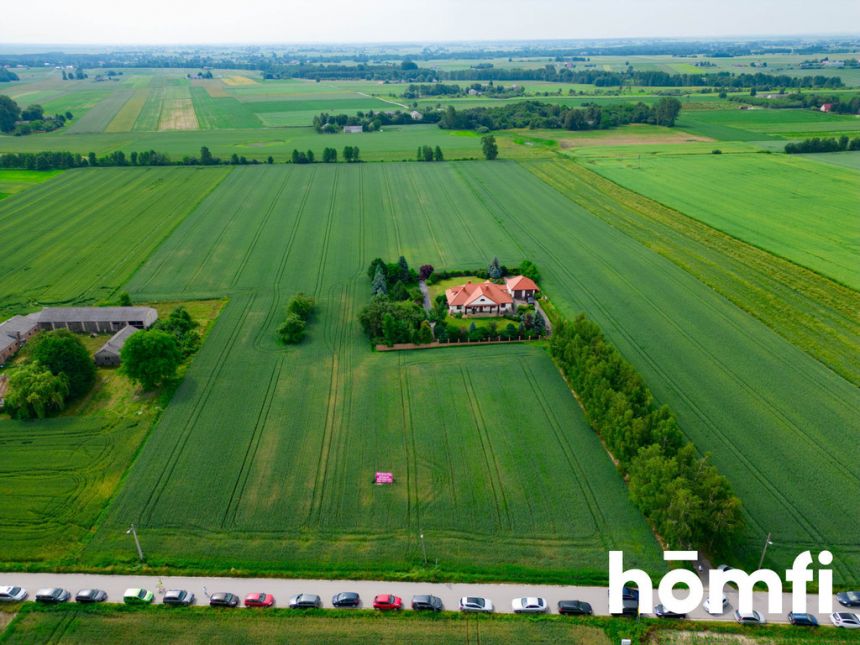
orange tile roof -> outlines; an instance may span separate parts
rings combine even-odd
[[[509,290],[532,290],[537,291],[539,289],[535,282],[529,278],[521,275],[510,278],[506,278],[506,285]]]
[[[494,304],[500,305],[513,303],[513,301],[510,295],[502,286],[501,286],[488,281],[477,284],[469,282],[464,285],[447,289],[446,294],[447,302],[449,306],[468,306],[483,295]]]

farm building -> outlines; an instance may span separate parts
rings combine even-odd
[[[345,125],[343,128],[343,133],[348,134],[359,134],[363,132],[363,127],[360,125]]]
[[[446,296],[449,311],[453,314],[496,316],[514,312],[514,306],[513,299],[505,288],[487,281],[479,284],[468,282],[464,285],[447,289]]]
[[[514,300],[532,303],[539,289],[535,282],[527,277],[521,275],[505,279],[505,284],[508,292]]]
[[[38,315],[39,328],[43,330],[51,330],[65,328],[73,332],[88,333],[114,333],[128,326],[145,329],[153,325],[158,319],[157,311],[150,307],[61,307],[57,308],[45,308]]]
[[[416,121],[420,121],[423,117],[423,114],[416,110],[414,110],[410,112],[410,114],[411,118]]]
[[[0,324],[0,364],[4,363],[16,353],[26,342],[31,337],[38,331],[38,324],[36,319],[36,315],[32,314],[27,316],[14,316]]]
[[[121,351],[126,341],[130,336],[139,331],[138,328],[128,325],[122,329],[109,339],[94,355],[95,363],[100,366],[113,367],[119,366],[121,362]]]
[[[832,110],[833,105],[830,103],[825,103],[821,105],[820,110],[822,112],[831,112]]]
[[[464,315],[502,315],[515,311],[517,302],[533,303],[539,289],[534,281],[524,276],[520,275],[505,279],[505,286],[499,285],[488,281],[478,284],[468,282],[464,285],[450,288],[446,290],[446,297],[449,308],[449,312],[453,314],[460,313]]]

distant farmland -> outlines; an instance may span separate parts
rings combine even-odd
[[[857,257],[860,244],[860,220],[857,213],[857,199],[860,194],[860,173],[854,170],[820,164],[802,158],[753,154],[650,156],[642,160],[605,158],[592,160],[589,167],[612,180],[698,219],[715,228],[835,279],[855,289],[860,288],[860,264]]]

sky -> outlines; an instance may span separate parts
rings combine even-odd
[[[0,43],[109,44],[152,44],[369,42],[617,38],[640,37],[711,37],[845,33],[860,26],[860,0],[600,0],[303,0],[38,0],[36,9],[28,2],[8,0],[0,16]]]

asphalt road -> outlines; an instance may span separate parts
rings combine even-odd
[[[457,610],[461,596],[480,596],[489,598],[494,604],[497,612],[512,613],[511,600],[524,596],[538,596],[546,598],[552,613],[556,613],[557,602],[565,598],[588,601],[597,615],[608,615],[608,595],[606,587],[500,584],[422,583],[404,582],[255,578],[109,575],[52,573],[0,573],[0,585],[18,585],[28,590],[31,600],[37,590],[46,587],[62,587],[74,594],[84,588],[98,588],[107,591],[110,602],[121,602],[126,588],[143,587],[156,594],[156,603],[161,603],[161,596],[158,592],[159,579],[165,589],[185,589],[196,594],[198,605],[207,603],[206,594],[222,591],[232,592],[242,598],[250,592],[265,592],[275,595],[276,606],[286,607],[291,596],[301,592],[320,595],[324,607],[331,607],[332,595],[344,591],[352,591],[360,594],[364,608],[370,608],[374,595],[388,593],[401,596],[407,608],[414,594],[432,594],[441,598],[446,610]],[[783,612],[779,614],[767,614],[766,594],[757,591],[753,605],[772,623],[788,623],[786,615],[791,608],[791,593],[783,593]],[[731,590],[726,593],[731,604],[722,615],[712,616],[700,607],[689,614],[690,619],[707,620],[734,620],[734,611],[737,607],[737,591]],[[808,610],[816,615],[821,625],[830,625],[829,614],[817,614],[817,595],[808,594]],[[858,611],[843,608],[833,599],[834,611]]]

